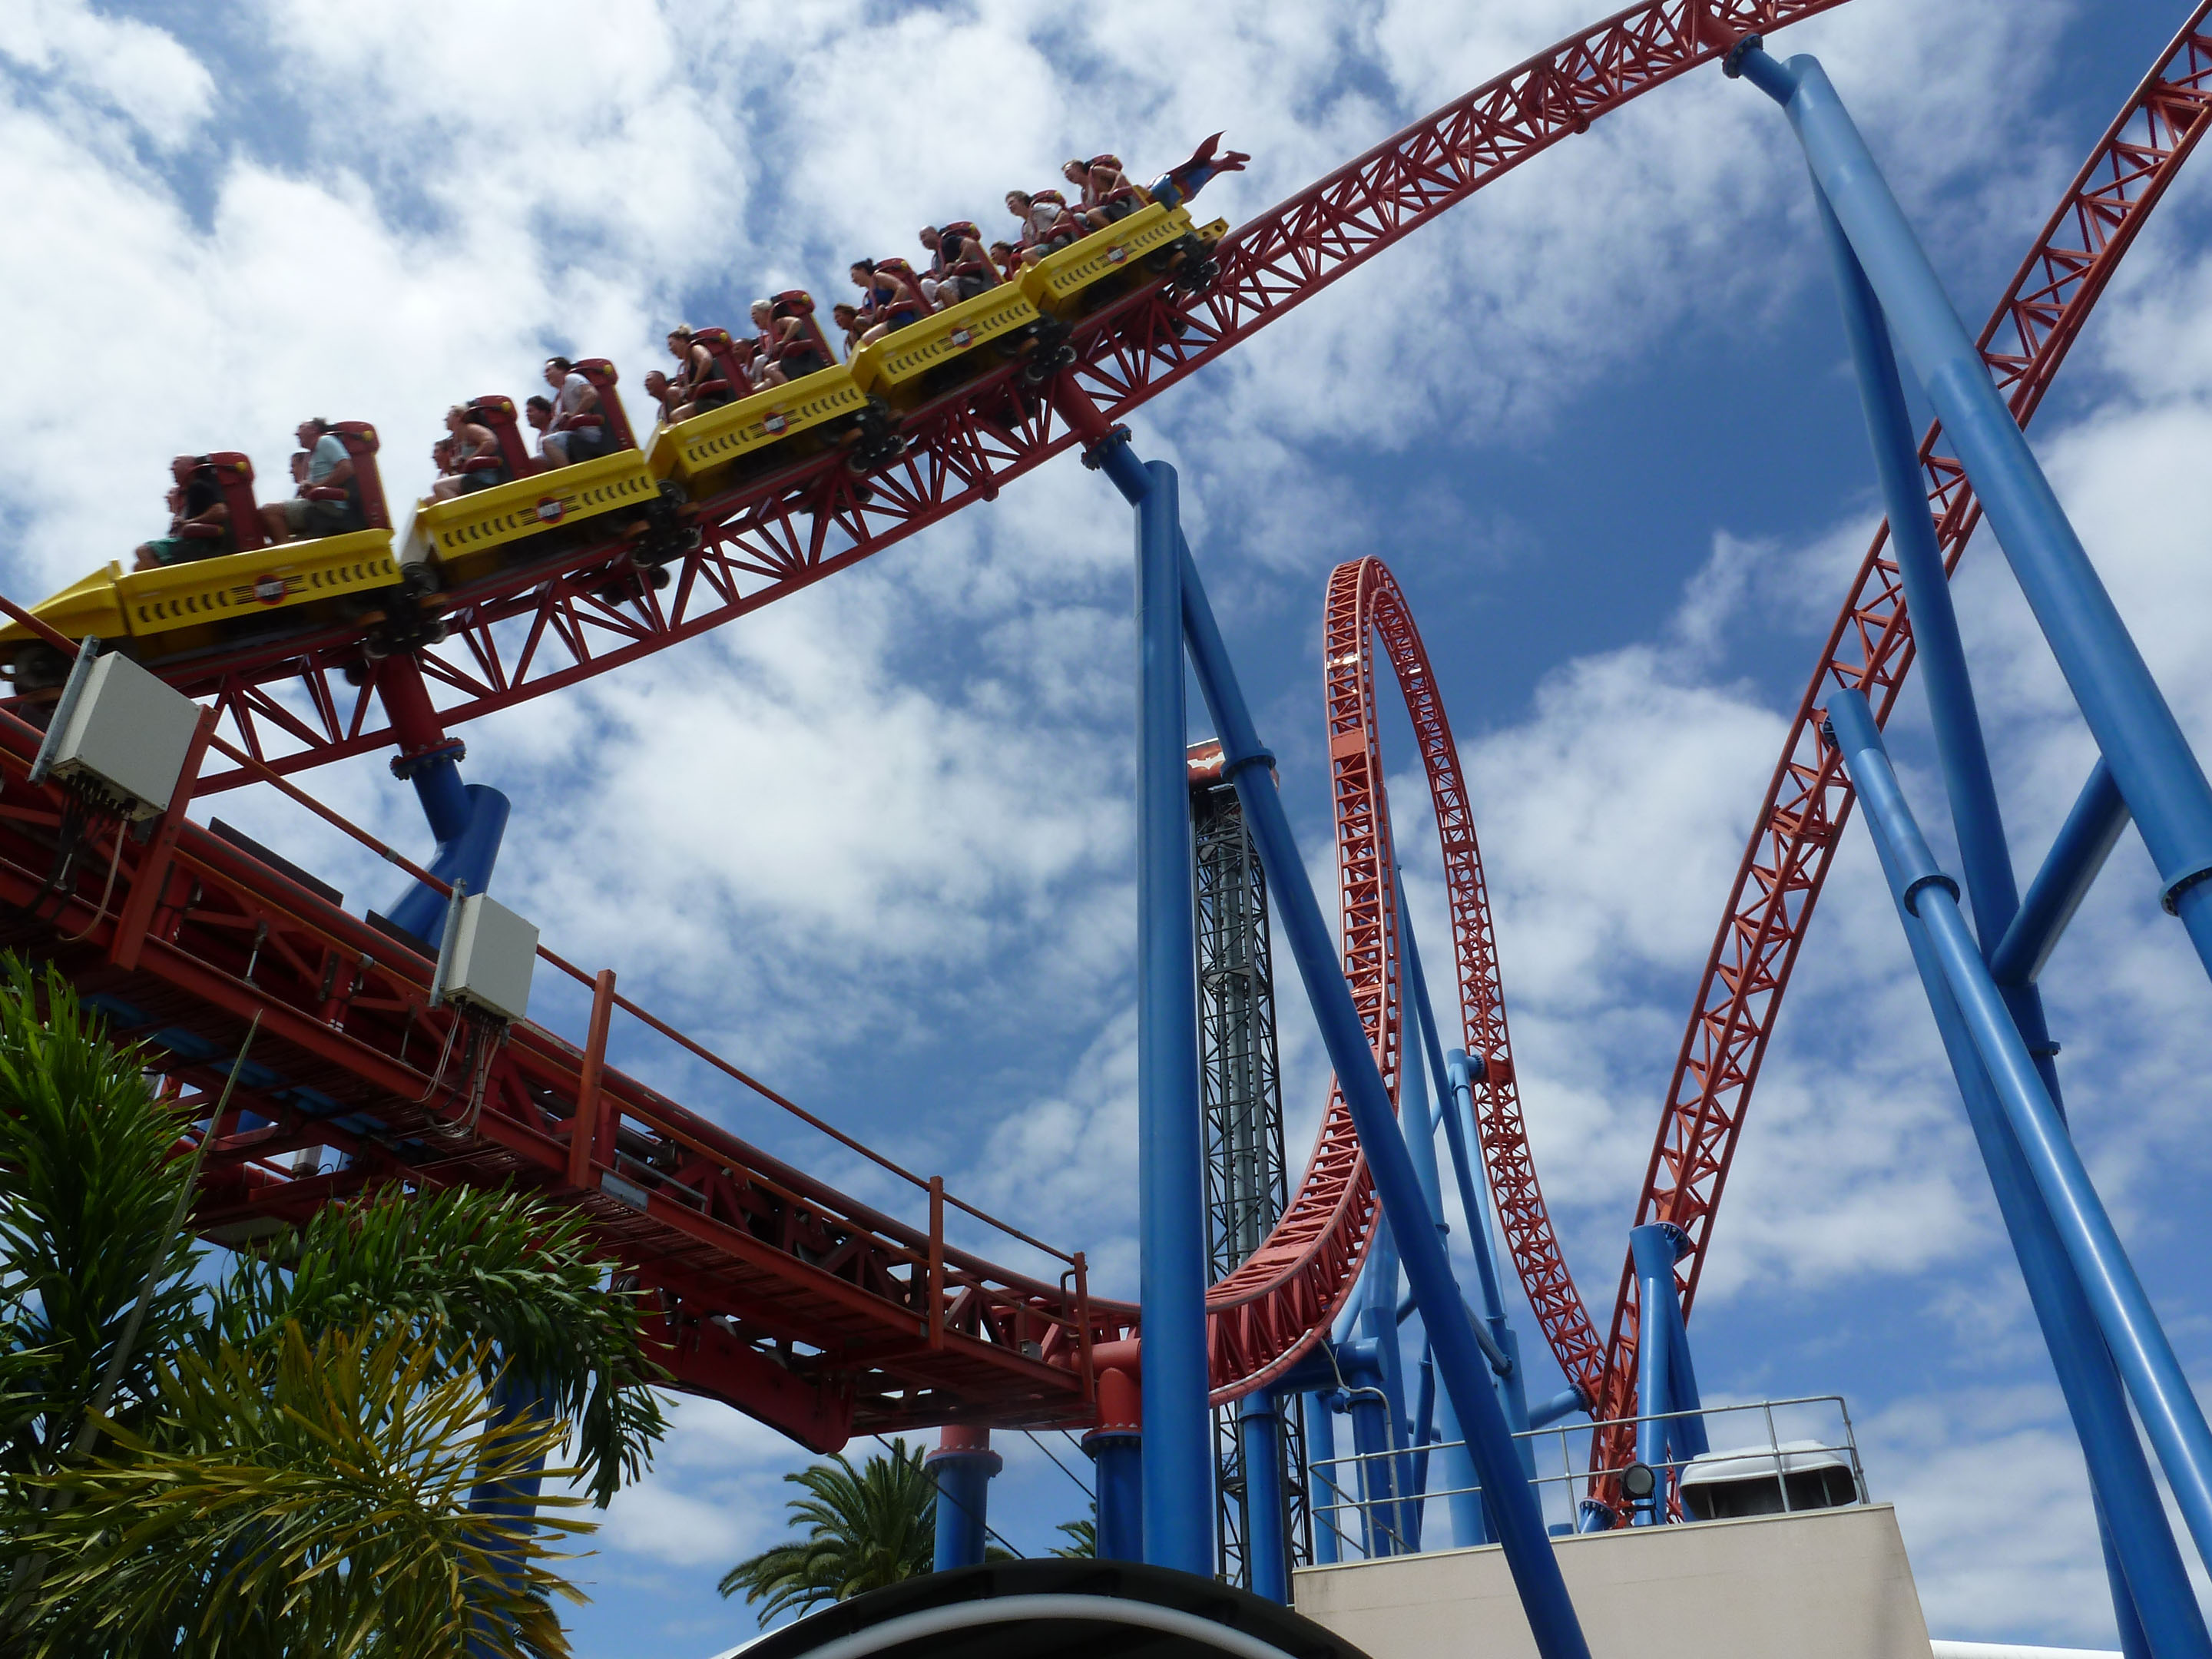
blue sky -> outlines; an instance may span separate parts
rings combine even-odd
[[[1234,223],[1590,18],[1568,2],[1297,3],[641,5],[27,4],[0,24],[0,266],[17,406],[0,463],[0,581],[18,598],[49,591],[158,530],[169,453],[236,447],[276,477],[302,414],[374,420],[392,489],[418,488],[440,411],[458,395],[525,386],[546,350],[611,356],[635,383],[672,322],[735,322],[751,295],[799,283],[830,293],[852,257],[907,251],[920,223],[974,216],[1079,150],[1163,167],[1216,127],[1255,161],[1206,198]],[[1333,564],[1371,551],[1390,562],[1419,614],[1471,774],[1537,1163],[1586,1297],[1605,1304],[1690,996],[1787,717],[1876,516],[1863,439],[1796,149],[1766,100],[1706,70],[1537,160],[1139,413],[1139,448],[1181,466],[1188,521],[1317,880],[1331,882],[1320,731],[1319,605]],[[630,671],[468,727],[469,774],[515,799],[498,890],[573,961],[616,966],[627,989],[823,1114],[1034,1231],[1091,1252],[1103,1287],[1134,1293],[1131,542],[1124,509],[1069,460],[845,575]],[[1876,1496],[1896,1503],[1938,1635],[2101,1644],[2112,1636],[2078,1457],[1862,828],[1847,836],[1753,1105],[1692,1328],[1709,1395],[1847,1394]],[[2182,14],[2164,0],[1862,0],[1776,40],[1821,56],[1884,162],[1962,312],[1977,326],[2072,172]],[[2187,729],[2212,738],[2212,581],[2197,527],[2212,517],[2212,222],[2203,161],[2163,205],[2039,420],[2034,442]],[[2128,840],[2046,975],[2075,1130],[2186,1364],[2212,1361],[2203,1276],[2207,988]],[[778,1532],[790,1448],[731,1412],[688,1402],[653,1477],[617,1503],[586,1564],[580,1654],[713,1653],[752,1629],[713,1580]],[[2049,840],[2090,752],[1992,542],[1981,537],[1957,590],[2022,866]],[[631,1032],[617,1058],[697,1108],[884,1205],[908,1199]],[[220,810],[368,903],[390,897],[375,867],[278,802],[240,794]],[[1083,1505],[1068,1478],[1016,1439],[994,1520],[1026,1550]],[[1438,862],[1397,711],[1386,738],[1417,927],[1443,937]],[[315,775],[322,796],[407,848],[427,842],[411,802],[374,757]],[[1327,1080],[1293,987],[1284,988],[1291,1144],[1306,1144]],[[1942,828],[1915,690],[1892,730],[1924,823]],[[539,1017],[575,1030],[575,1000],[542,987]]]

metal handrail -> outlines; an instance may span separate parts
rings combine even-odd
[[[1553,1488],[1561,1489],[1567,1498],[1565,1524],[1573,1525],[1578,1506],[1571,1488],[1621,1474],[1630,1465],[1592,1468],[1586,1450],[1577,1454],[1570,1437],[1601,1434],[1608,1430],[1692,1418],[1710,1419],[1757,1412],[1765,1429],[1765,1445],[1717,1449],[1721,1454],[1773,1462],[1784,1514],[1792,1512],[1788,1479],[1790,1459],[1838,1453],[1847,1459],[1858,1504],[1872,1502],[1847,1403],[1838,1394],[1724,1404],[1665,1413],[1563,1425],[1516,1433],[1516,1442],[1556,1441],[1561,1473],[1530,1475],[1540,1503]],[[1397,1470],[1418,1449],[1431,1453],[1429,1468],[1438,1467],[1435,1454],[1465,1443],[1431,1441],[1424,1446],[1317,1459],[1310,1467],[1313,1493],[1308,1508],[1316,1524],[1328,1528],[1348,1559],[1425,1553],[1389,1519],[1396,1504],[1418,1509],[1429,1500],[1480,1494],[1480,1486],[1431,1487],[1419,1493],[1401,1494],[1397,1486]],[[1840,1440],[1782,1439],[1774,1418],[1778,1409],[1834,1406],[1842,1425]],[[1656,1469],[1666,1483],[1654,1505],[1656,1521],[1668,1524],[1679,1519],[1679,1478],[1687,1462],[1671,1462]]]

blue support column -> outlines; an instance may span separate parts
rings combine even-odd
[[[1989,953],[2009,927],[2019,908],[2016,880],[1948,579],[1921,480],[1917,447],[1889,333],[1878,301],[1826,197],[1815,189],[1815,207],[1828,245],[1869,433],[1932,720],[1978,938]],[[2041,997],[2031,983],[2001,987],[2005,1001],[2054,1101],[2061,1097]]]
[[[471,1489],[469,1505],[471,1513],[512,1526],[532,1528],[541,1492],[544,1458],[542,1453],[530,1460],[531,1474],[517,1479],[481,1481]],[[495,1430],[548,1417],[545,1392],[537,1379],[524,1376],[511,1366],[502,1371],[494,1386],[489,1404],[489,1426]],[[513,1587],[520,1586],[526,1564],[521,1537],[510,1543],[497,1544],[488,1550],[493,1570]],[[482,1637],[471,1637],[467,1645],[471,1659],[506,1650]]]
[[[924,1460],[936,1482],[933,1571],[941,1571],[983,1564],[986,1553],[988,1482],[1003,1468],[1003,1459],[989,1447],[989,1429],[949,1425],[941,1431],[939,1444]]]
[[[1451,1088],[1415,936],[1403,898],[1402,873],[1397,884],[1400,938],[1409,993],[1406,999],[1412,1037],[1404,1046],[1409,1062],[1401,1079],[1401,1118],[1440,1238],[1448,1238],[1432,1123],[1417,1083],[1422,1072],[1414,1057],[1424,1055],[1447,1133],[1485,1301],[1489,1334],[1500,1352],[1486,1355],[1501,1380],[1498,1383],[1510,1430],[1525,1429],[1525,1413],[1517,1417],[1513,1408],[1522,1396],[1513,1365],[1498,1365],[1511,1339],[1498,1304],[1483,1212],[1476,1205],[1466,1152],[1453,1110]],[[1485,1516],[1478,1475],[1456,1412],[1447,1397],[1437,1402],[1437,1431],[1443,1445],[1437,1455],[1437,1482],[1445,1492],[1454,1546],[1468,1547],[1493,1541]],[[1425,1497],[1429,1486],[1425,1461],[1415,1486]],[[1433,1372],[1433,1358],[1425,1359],[1425,1370]],[[1528,1447],[1516,1442],[1526,1464]]]
[[[465,881],[470,893],[483,893],[488,888],[510,812],[509,799],[495,788],[462,783],[459,768],[466,749],[459,740],[447,738],[423,684],[419,665],[411,656],[387,658],[378,668],[377,685],[401,752],[390,764],[394,775],[411,783],[436,845],[426,868],[431,875],[450,884]],[[440,890],[415,882],[394,905],[388,921],[434,947],[448,902]]]
[[[1474,1143],[1478,1135],[1471,1089],[1482,1063],[1455,1048],[1446,1054],[1444,1064],[1452,1098],[1443,1115],[1463,1211],[1467,1212],[1486,1318],[1494,1335],[1502,1339],[1506,1325],[1502,1285],[1491,1243],[1486,1174],[1479,1161]]]
[[[1396,1555],[1409,1550],[1400,1501],[1402,1491],[1391,1407],[1384,1385],[1380,1345],[1372,1337],[1339,1345],[1339,1358],[1349,1391],[1349,1411],[1353,1433],[1356,1480],[1340,1482],[1356,1493],[1360,1502],[1363,1547],[1370,1559]]]
[[[2063,1114],[2055,1057],[2034,976],[2127,823],[2126,805],[2101,758],[2033,889],[2035,905],[2027,933],[2016,933],[2021,906],[1954,608],[1921,483],[1915,441],[1881,305],[1823,192],[1815,188],[1815,204],[1831,253],[1897,561],[1921,665],[1976,928],[1998,988],[2055,1106]],[[2156,1502],[2109,1359],[2078,1296],[2059,1291],[2035,1298],[2049,1346],[2068,1353],[2075,1373],[2064,1389],[2086,1449],[2092,1436],[2127,1427],[2125,1451],[2105,1454],[2106,1476],[2130,1486],[2130,1506],[2148,1522]],[[1954,1008],[1939,1018],[1995,1184],[2009,1192],[2002,1208],[2009,1233],[2037,1235],[2015,1252],[2039,1259],[2038,1276],[2070,1276],[2030,1183]],[[2179,1557],[2160,1510],[2148,1547],[2157,1559],[2145,1569],[2165,1582],[2154,1594],[2169,1609],[2182,1580]],[[2100,1502],[2099,1528],[2121,1630],[2141,1629],[2133,1595]],[[2180,1621],[2179,1639],[2203,1644],[2205,1631],[2191,1600]],[[1917,954],[1927,954],[1925,939],[1914,939]]]
[[[1671,1223],[1656,1223],[1631,1230],[1631,1252],[1638,1284],[1640,1387],[1643,1392],[1644,1417],[1638,1428],[1638,1460],[1656,1470],[1684,1463],[1711,1450],[1702,1418],[1669,1415],[1698,1411],[1701,1404],[1674,1269],[1687,1243],[1686,1234]],[[1655,1522],[1666,1519],[1667,1485],[1663,1474],[1650,1519]]]
[[[1881,302],[1888,325],[1934,404],[2008,560],[2131,811],[2159,872],[2166,908],[2180,916],[2202,960],[2212,964],[2212,791],[2211,787],[2028,446],[1845,108],[1815,58],[1773,59],[1751,36],[1730,52],[1727,64],[1782,104],[1803,147],[1815,179]]]
[[[1970,1044],[1978,1066],[1960,1069],[1970,1112],[1979,1087],[1989,1086],[2081,1293],[2144,1422],[2200,1554],[2212,1557],[2212,1432],[2056,1110],[1959,913],[1955,887],[1935,864],[1895,778],[1870,711],[1859,693],[1844,690],[1829,703],[1829,720],[1901,909],[1913,921],[1906,930],[1924,967],[1940,1028],[1952,1022]],[[2151,1577],[2160,1565],[2152,1517],[2129,1512],[2128,1481],[2106,1475],[2124,1471],[2119,1426],[2092,1417],[2082,1436],[2128,1573],[2134,1600],[2154,1641],[2165,1641]],[[2023,1269],[2039,1306],[2063,1310],[2069,1276],[2038,1253],[2021,1248]],[[2061,1329],[2051,1347],[2063,1379],[2094,1371],[2081,1364],[2093,1338]],[[2188,1620],[2180,1620],[2172,1639],[2189,1643]],[[2002,1204],[2008,1183],[1996,1181]]]
[[[2124,1630],[2138,1609],[2158,1635],[2160,1653],[2196,1656],[2207,1652],[2206,1630],[2102,1336],[1962,1018],[1922,921],[1900,901],[1898,908],[1986,1167],[2089,1468],[2104,1534],[2124,1571],[2114,1584],[2116,1610]],[[1875,842],[1894,894],[1904,890],[1893,852],[1879,832]]]
[[[1193,896],[1176,477],[1171,467],[1153,463],[1138,509],[1139,653],[1139,1189],[1143,1359],[1144,1559],[1205,1577],[1214,1571],[1211,1491],[1213,1470],[1204,1302],[1208,1261],[1205,1226],[1203,1120],[1200,1097]]]
[[[1993,977],[2001,987],[2032,983],[2039,978],[2050,954],[2094,882],[2130,817],[2108,764],[2100,757],[2011,924],[1989,957]]]
[[[1337,1505],[1349,1494],[1345,1470],[1334,1462],[1337,1456],[1334,1419],[1342,1396],[1334,1389],[1310,1391],[1305,1397],[1304,1421],[1313,1561],[1317,1565],[1334,1565],[1340,1559],[1340,1531],[1346,1527],[1347,1517]],[[1316,1469],[1326,1471],[1316,1477]]]
[[[1396,1219],[1407,1278],[1434,1346],[1440,1378],[1459,1415],[1498,1522],[1503,1547],[1541,1659],[1589,1659],[1589,1650],[1532,1489],[1521,1477],[1513,1443],[1448,1257],[1425,1220],[1425,1206],[1406,1145],[1335,953],[1333,934],[1316,897],[1268,768],[1273,757],[1260,741],[1194,561],[1181,547],[1185,640],[1224,750],[1224,775],[1231,779],[1279,898],[1282,926],[1369,1165],[1383,1212]],[[1091,453],[1127,499],[1141,500],[1150,483],[1118,432],[1098,442]]]
[[[1290,1604],[1290,1554],[1287,1534],[1288,1508],[1282,1482],[1282,1434],[1280,1409],[1274,1394],[1263,1389],[1245,1395],[1238,1406],[1238,1438],[1241,1466],[1244,1474],[1246,1532],[1244,1542],[1250,1588],[1254,1593],[1285,1606]]]

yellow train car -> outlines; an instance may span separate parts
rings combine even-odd
[[[862,413],[869,398],[846,365],[834,365],[781,386],[771,387],[674,425],[660,425],[651,437],[647,464],[654,479],[673,478],[696,495],[711,490],[728,470],[792,438]]]
[[[879,397],[895,408],[907,408],[946,388],[950,377],[943,374],[969,354],[994,343],[1009,349],[1021,332],[1040,321],[1038,311],[1021,286],[1002,283],[970,299],[928,315],[855,351],[849,365],[854,380],[864,393]]]
[[[576,524],[626,507],[641,511],[659,500],[659,485],[644,452],[633,447],[616,451],[574,465],[536,473],[446,501],[426,501],[419,504],[404,557],[410,564],[434,558],[448,586],[503,568],[515,544],[556,526]]]
[[[1112,293],[1123,292],[1140,272],[1146,278],[1162,274],[1161,261],[1177,243],[1194,234],[1188,210],[1165,208],[1155,203],[1044,258],[1020,275],[1019,288],[1038,313],[1061,321],[1072,320],[1110,295],[1103,290],[1110,281]]]

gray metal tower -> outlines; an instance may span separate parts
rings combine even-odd
[[[1265,876],[1233,787],[1220,781],[1220,746],[1209,741],[1189,751],[1197,933],[1201,1101],[1206,1117],[1208,1238],[1212,1278],[1217,1281],[1235,1269],[1265,1240],[1288,1201]],[[1227,1581],[1247,1586],[1245,1490],[1235,1406],[1215,1410],[1219,1571]],[[1305,1488],[1302,1402],[1293,1395],[1282,1401],[1285,1534],[1296,1560],[1310,1559],[1310,1527]]]

